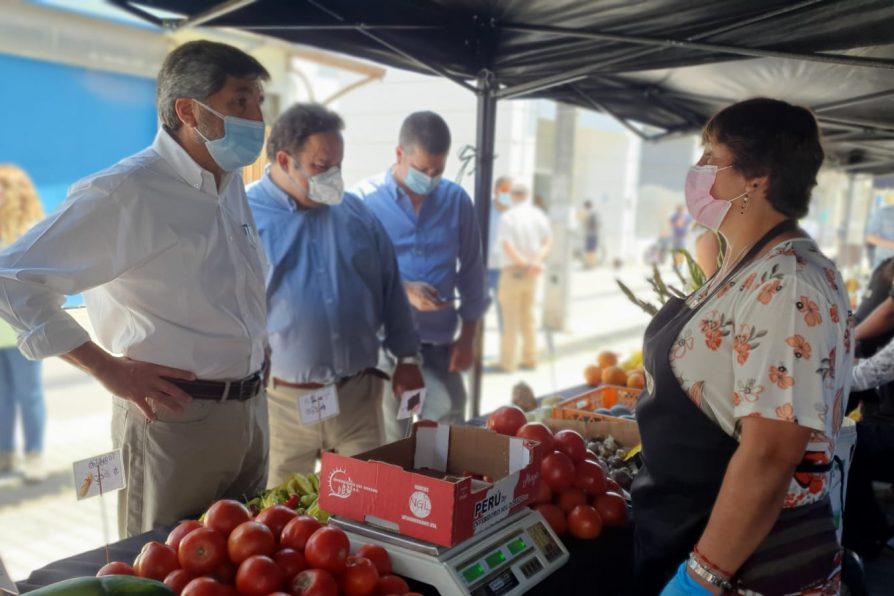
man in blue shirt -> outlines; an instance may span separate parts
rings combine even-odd
[[[866,229],[865,243],[871,248],[870,263],[873,270],[886,259],[894,256],[894,205],[887,205],[880,208],[870,219]]]
[[[295,472],[313,471],[317,453],[323,448],[351,454],[374,448],[384,441],[381,413],[385,374],[375,369],[381,343],[377,335],[383,329],[385,348],[399,361],[391,379],[394,396],[424,386],[419,367],[419,343],[391,242],[379,222],[359,199],[344,193],[340,167],[343,159],[342,119],[335,113],[317,104],[296,104],[286,111],[273,126],[266,148],[270,163],[261,180],[248,187],[247,194],[269,262],[266,277],[269,333],[272,352],[270,385],[268,389],[270,429],[270,486],[278,484]],[[313,392],[334,391],[338,399],[339,416],[309,425],[302,425],[297,406],[298,399]]]
[[[423,373],[428,394],[420,417],[451,424],[460,423],[464,418],[467,395],[461,373],[472,365],[474,360],[474,341],[479,322],[489,303],[479,229],[473,204],[465,191],[458,185],[442,178],[451,141],[449,129],[443,118],[432,112],[416,112],[407,117],[402,125],[396,150],[397,162],[382,175],[362,183],[356,192],[384,226],[394,244],[405,288],[410,301],[422,345]],[[386,436],[390,439],[402,434],[403,428],[394,423],[393,402],[385,399]]]

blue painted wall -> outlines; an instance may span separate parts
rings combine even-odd
[[[155,83],[153,79],[97,71],[4,54],[0,54],[0,72],[4,81],[0,98],[0,162],[12,162],[24,168],[35,181],[46,211],[51,211],[64,200],[68,187],[79,178],[105,168],[151,144],[156,130]]]

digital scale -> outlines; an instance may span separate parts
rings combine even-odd
[[[394,573],[432,586],[443,596],[465,595],[478,596],[513,596],[523,594],[566,563],[569,553],[539,512],[525,508],[500,523],[453,547],[443,547],[370,526],[364,523],[332,516],[328,524],[341,528],[348,534],[353,550],[363,544],[376,544],[385,548],[389,553]]]

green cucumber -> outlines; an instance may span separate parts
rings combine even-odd
[[[82,577],[65,580],[40,588],[28,593],[36,596],[174,596],[174,592],[162,582],[133,576],[119,575],[111,575],[102,577]]]

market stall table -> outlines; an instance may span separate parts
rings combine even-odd
[[[565,535],[562,539],[571,554],[568,563],[529,592],[533,595],[580,594],[623,594],[630,586],[632,578],[633,537],[631,528],[605,528],[601,536],[594,540],[581,541]],[[33,572],[27,579],[17,584],[19,591],[23,593],[69,578],[94,575],[106,562],[106,549],[102,547],[97,549],[54,562]],[[154,540],[164,542],[172,526],[156,529],[109,545],[109,560],[132,563],[145,543]],[[557,392],[553,395],[565,398],[579,394],[590,387],[583,385]],[[411,587],[424,594],[437,594],[434,590],[418,584]],[[481,426],[485,424],[486,416],[467,421],[468,426]]]

